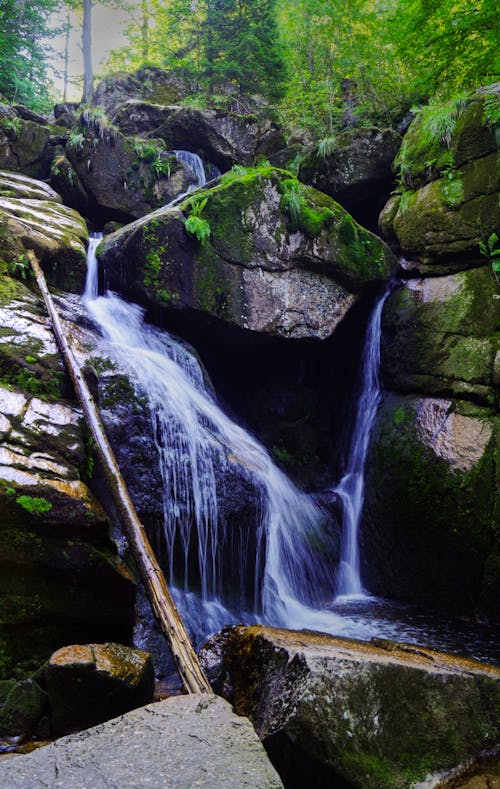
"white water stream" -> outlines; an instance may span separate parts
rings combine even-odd
[[[380,358],[381,316],[386,299],[389,293],[388,288],[373,308],[367,329],[361,363],[360,388],[355,417],[349,449],[346,472],[333,491],[341,498],[343,509],[341,554],[336,583],[336,602],[347,602],[367,597],[360,576],[359,549],[359,529],[364,500],[365,467],[371,431],[381,397],[379,376]]]

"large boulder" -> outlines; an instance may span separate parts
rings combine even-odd
[[[26,113],[21,113],[9,104],[0,104],[0,169],[12,170],[33,177],[44,177],[48,168],[50,128],[32,119],[27,119]]]
[[[61,734],[68,733],[92,726],[115,717],[137,707],[144,706],[152,701],[154,690],[154,673],[150,656],[145,652],[115,643],[76,645],[63,647],[52,655],[46,667],[45,678],[49,700],[51,724],[54,733]]]
[[[190,95],[190,87],[183,79],[163,69],[152,67],[144,67],[133,73],[121,72],[114,73],[100,82],[94,93],[93,104],[102,107],[109,116],[113,115],[120,106],[131,100],[144,101],[157,104],[168,105],[175,104]]]
[[[173,153],[168,153],[163,142],[158,140],[144,140],[126,137],[110,124],[105,116],[91,109],[81,114],[77,130],[70,134],[64,154],[52,163],[51,182],[68,197],[71,204],[81,208],[101,222],[105,220],[129,221],[142,216],[164,205],[196,183],[196,178],[192,171],[179,162]]]
[[[372,433],[366,468],[366,493],[361,542],[362,574],[366,587],[375,594],[470,614],[475,611],[495,619],[500,613],[498,586],[500,564],[497,525],[500,511],[500,475],[497,457],[500,434],[499,419],[490,410],[459,400],[409,395],[385,394]]]
[[[378,645],[304,632],[283,631],[260,626],[240,627],[227,629],[210,641],[201,654],[208,673],[217,678],[217,689],[230,696],[236,712],[250,718],[287,786],[306,785],[314,775],[318,786],[343,786],[358,789],[408,789],[432,773],[455,766],[498,744],[498,720],[496,711],[500,692],[500,669],[429,650],[383,641]]]
[[[450,110],[449,123],[454,129],[440,136],[431,132],[431,119],[424,111],[414,120],[405,138],[398,158],[402,185],[400,191],[390,199],[380,216],[380,224],[383,235],[396,247],[407,260],[406,267],[412,272],[424,274],[444,274],[483,264],[485,260],[479,244],[485,243],[491,234],[498,229],[499,218],[498,201],[498,123],[495,105],[499,100],[500,82],[473,94],[466,102]]]
[[[69,641],[127,641],[131,635],[135,586],[131,573],[120,560],[108,535],[109,524],[101,506],[89,488],[94,466],[80,412],[67,398],[68,386],[52,332],[37,300],[23,284],[2,274],[0,278],[0,431],[2,441],[0,452],[0,676],[9,677],[15,668],[21,676],[42,662],[56,649]]]
[[[253,165],[259,156],[266,156],[283,147],[285,143],[283,133],[271,117],[264,113],[246,115],[214,109],[197,109],[179,106],[163,106],[140,101],[130,101],[119,107],[111,120],[125,135],[137,135],[163,139],[168,148],[189,150],[197,153],[203,158],[216,165],[222,170],[227,170],[234,164]]]
[[[383,315],[382,373],[385,386],[393,391],[419,393],[436,396],[451,396],[471,399],[486,406],[495,406],[496,390],[500,383],[497,292],[497,284],[489,265],[447,276],[410,280],[394,290],[387,300]]]
[[[212,695],[191,694],[171,698],[134,711],[82,733],[68,736],[30,754],[0,761],[0,784],[11,789],[26,789],[33,786],[34,777],[46,786],[62,786],[66,789],[80,789],[84,785],[97,789],[105,789],[110,786],[150,789],[183,789],[187,787],[216,787],[220,789],[282,789],[282,783],[270,762],[249,721],[236,715],[224,700]]]
[[[364,287],[388,279],[397,268],[395,259],[385,245],[375,236],[364,230],[331,198],[301,184],[288,173],[270,166],[224,177],[217,186],[197,194],[177,208],[163,211],[132,224],[106,238],[98,251],[111,287],[121,290],[146,304],[198,313],[220,319],[241,328],[277,337],[323,339],[331,335]]]
[[[300,180],[331,196],[352,214],[357,221],[373,230],[377,228],[378,217],[390,194],[394,179],[392,164],[401,143],[400,134],[389,129],[381,130],[377,128],[359,128],[348,130],[338,137],[323,142],[323,146],[310,151],[300,162],[298,176]]]
[[[0,271],[8,270],[24,279],[28,277],[29,264],[25,252],[30,249],[34,250],[47,273],[48,280],[61,287],[80,289],[85,279],[86,265],[86,245],[88,234],[84,220],[77,212],[62,205],[60,196],[45,183],[21,175],[3,171],[0,175]]]

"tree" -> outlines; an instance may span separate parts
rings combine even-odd
[[[46,68],[46,41],[57,32],[50,29],[49,18],[58,5],[58,0],[0,0],[0,93],[10,101],[24,103],[36,109],[46,109],[48,104],[48,90]]]

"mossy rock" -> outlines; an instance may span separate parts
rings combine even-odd
[[[396,269],[396,261],[386,246],[375,236],[362,228],[331,198],[298,182],[286,171],[264,166],[229,174],[215,187],[197,192],[177,209],[168,209],[107,237],[97,252],[106,266],[112,286],[119,274],[120,286],[146,303],[164,308],[195,310],[244,328],[285,337],[328,337],[355,300],[355,294],[366,286],[388,279]],[[134,263],[123,267],[124,259]]]
[[[321,786],[348,786],[357,789],[409,789],[430,774],[455,767],[485,749],[494,746],[498,737],[498,706],[500,699],[500,673],[498,669],[423,648],[402,644],[382,645],[327,636],[303,631],[297,632],[259,626],[226,628],[202,649],[201,658],[206,671],[224,681],[223,693],[229,690],[235,711],[250,718],[287,785],[306,784],[311,774],[321,777]]]
[[[380,224],[384,237],[409,260],[407,268],[422,274],[444,274],[483,264],[485,260],[480,247],[498,227],[498,143],[500,131],[499,115],[500,93],[498,83],[479,90],[467,99],[446,107],[424,108],[410,126],[396,161],[400,169],[401,193],[390,199],[380,216]]]
[[[459,612],[473,612],[478,608],[488,557],[496,552],[498,536],[494,527],[495,510],[498,506],[496,443],[498,439],[498,417],[492,416],[490,410],[456,401],[386,394],[376,420],[366,467],[366,496],[361,540],[362,572],[364,583],[373,593]]]
[[[38,684],[30,679],[16,683],[0,708],[0,736],[19,737],[26,737],[31,733],[47,708],[48,699],[47,695]]]
[[[496,300],[497,284],[489,265],[452,275],[418,280],[411,280],[392,292],[386,303],[383,316],[382,371],[385,385],[392,390],[406,392],[419,392],[425,395],[458,396],[495,407],[497,394],[495,383],[495,360],[500,349],[500,322]]]

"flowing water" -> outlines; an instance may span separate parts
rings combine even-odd
[[[332,491],[340,497],[343,512],[341,554],[336,584],[337,600],[347,602],[365,597],[366,593],[362,585],[359,566],[359,529],[364,500],[365,466],[371,431],[381,397],[379,375],[380,355],[381,319],[384,304],[389,292],[388,288],[375,305],[368,325],[361,362],[360,389],[348,455],[346,472],[339,483]]]
[[[272,461],[266,450],[249,434],[221,411],[205,381],[203,372],[195,356],[174,338],[144,323],[142,309],[110,292],[98,297],[97,280],[96,239],[90,241],[84,303],[103,334],[103,351],[127,371],[139,394],[147,398],[152,421],[152,429],[163,485],[163,524],[155,542],[163,544],[166,561],[165,571],[177,604],[195,642],[199,645],[208,635],[233,622],[259,622],[296,629],[304,628],[366,639],[375,635],[423,643],[441,647],[438,632],[412,625],[387,612],[387,605],[369,598],[345,607],[337,602],[363,596],[357,553],[357,531],[363,500],[363,475],[370,430],[379,400],[378,371],[380,321],[385,295],[377,304],[369,324],[362,365],[361,391],[346,473],[336,489],[345,506],[345,537],[342,553],[341,583],[335,587],[335,564],[325,536],[325,513],[310,497],[299,491]],[[230,523],[221,507],[221,485],[236,473],[251,492],[254,522]],[[227,587],[228,564],[230,568],[232,590]],[[335,591],[342,596],[334,604]]]

